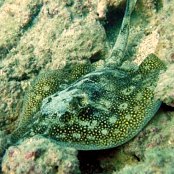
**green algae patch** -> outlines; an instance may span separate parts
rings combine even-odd
[[[5,0],[0,0],[0,6],[2,6],[2,4],[3,4]]]

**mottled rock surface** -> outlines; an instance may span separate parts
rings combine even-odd
[[[173,87],[174,81],[174,64],[170,64],[172,65],[169,65],[167,70],[163,73],[160,76],[160,80],[159,78],[158,84],[155,91],[156,98],[160,99],[162,101],[168,105],[172,107],[174,107],[174,85]]]
[[[71,148],[64,148],[57,145],[56,142],[53,142],[48,139],[44,138],[40,136],[36,136],[31,138],[20,142],[20,143],[15,146],[11,146],[6,152],[3,159],[2,166],[2,170],[4,174],[14,173],[17,174],[29,173],[40,174],[80,174],[79,166],[78,161],[76,155],[77,155],[77,151],[75,149]]]
[[[118,172],[113,172],[113,174],[138,174],[153,173],[157,173],[161,174],[164,173],[170,174],[174,173],[173,162],[174,164],[174,148],[153,148],[153,149],[145,151],[145,158],[144,162],[140,162],[139,164],[131,166],[127,165],[126,166],[124,169]]]

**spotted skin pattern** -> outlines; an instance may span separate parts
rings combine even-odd
[[[81,96],[72,94],[72,101],[70,101],[66,112],[59,114],[59,110],[56,111],[55,108],[47,113],[43,112],[48,104],[52,102],[59,92],[52,95],[46,98],[47,101],[40,111],[33,118],[32,124],[29,124],[22,135],[22,137],[28,137],[37,134],[41,134],[46,137],[56,140],[58,144],[65,146],[70,146],[82,150],[89,150],[104,149],[118,146],[126,142],[136,135],[148,122],[154,115],[162,102],[154,100],[153,92],[156,86],[159,74],[162,69],[165,69],[165,65],[154,55],[149,55],[136,72],[129,72],[121,70],[104,69],[92,72],[85,76],[65,90],[70,91],[77,88],[78,94],[86,94]],[[80,85],[76,85],[80,82]]]
[[[31,130],[26,134],[41,134],[45,136],[56,140],[61,145],[74,147],[81,150],[90,150],[111,148],[122,144],[126,142],[136,135],[148,122],[154,115],[162,102],[154,100],[153,92],[156,85],[160,70],[165,68],[164,64],[159,59],[153,55],[150,55],[142,64],[137,72],[130,72],[130,73],[118,70],[105,69],[100,76],[92,73],[86,77],[87,80],[79,86],[76,86],[77,89],[82,90],[88,97],[88,103],[83,102],[84,98],[77,102],[75,106],[76,110],[70,109],[65,113],[61,115],[54,112],[47,114],[42,113],[33,124]],[[94,83],[94,87],[89,90],[89,86],[92,86]],[[72,84],[71,88],[75,88]],[[69,106],[71,109],[71,102]],[[52,99],[54,99],[53,95]]]
[[[80,64],[68,65],[61,69],[49,71],[46,73],[42,73],[32,82],[31,86],[25,95],[22,110],[22,112],[19,118],[19,124],[17,128],[13,133],[12,135],[19,136],[22,132],[23,127],[25,127],[31,120],[33,116],[39,109],[41,105],[41,103],[43,99],[59,90],[62,90],[64,86],[68,85],[76,80],[80,77],[90,72],[94,69],[94,67],[88,63],[82,63]]]
[[[160,101],[154,99],[154,92],[160,71],[165,69],[165,65],[153,54],[149,55],[143,62],[136,71],[126,71],[119,68],[116,63],[114,64],[117,54],[121,63],[124,60],[123,53],[127,44],[127,40],[123,42],[128,36],[128,29],[124,29],[129,26],[130,11],[132,11],[133,5],[130,4],[137,1],[128,1],[125,15],[119,35],[113,51],[104,68],[93,71],[89,68],[91,66],[77,66],[70,71],[64,71],[56,70],[52,72],[44,74],[38,77],[27,94],[24,104],[23,111],[20,118],[20,123],[17,129],[12,133],[11,138],[12,142],[16,142],[17,140],[39,134],[55,140],[59,145],[73,147],[80,150],[88,150],[105,149],[118,146],[128,141],[141,131],[142,129],[154,115],[159,108],[161,103]],[[66,78],[69,83],[69,86],[65,88],[61,88],[61,84]]]

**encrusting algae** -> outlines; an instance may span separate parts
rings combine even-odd
[[[119,67],[123,62],[128,38],[131,13],[136,3],[136,0],[132,1],[127,0],[127,5],[125,14],[119,34],[113,50],[104,67],[94,71],[88,66],[82,66],[77,70],[76,68],[69,72],[57,70],[43,74],[34,82],[26,97],[18,128],[11,134],[11,142],[17,142],[20,138],[24,138],[39,134],[57,141],[60,145],[73,147],[80,150],[88,150],[105,149],[118,146],[126,142],[135,136],[148,122],[154,115],[162,103],[154,98],[154,90],[157,84],[159,74],[163,70],[165,70],[165,66],[162,61],[152,54],[147,57],[139,67],[138,70],[124,70]],[[60,79],[65,79],[68,78],[71,84],[67,87],[61,88]]]

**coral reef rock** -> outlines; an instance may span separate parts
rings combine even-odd
[[[32,174],[79,174],[80,172],[77,157],[76,159],[77,152],[75,149],[71,148],[63,148],[59,146],[54,142],[40,136],[36,136],[31,138],[20,142],[18,145],[9,147],[4,156],[2,163],[2,170],[4,174],[14,173],[17,174],[21,174],[25,173]]]
[[[161,74],[159,79],[158,84],[155,90],[155,95],[157,99],[159,99],[168,105],[174,107],[174,86],[173,88],[174,82],[174,64],[170,64],[172,65],[169,65],[167,71],[165,71],[165,72]]]
[[[156,173],[160,174],[164,173],[169,174],[173,174],[174,172],[173,164],[174,162],[174,148],[153,148],[155,149],[147,150],[145,153],[145,161],[142,163],[137,164],[139,165],[128,166],[128,164],[125,168],[118,172],[114,172],[113,174],[135,174]]]

